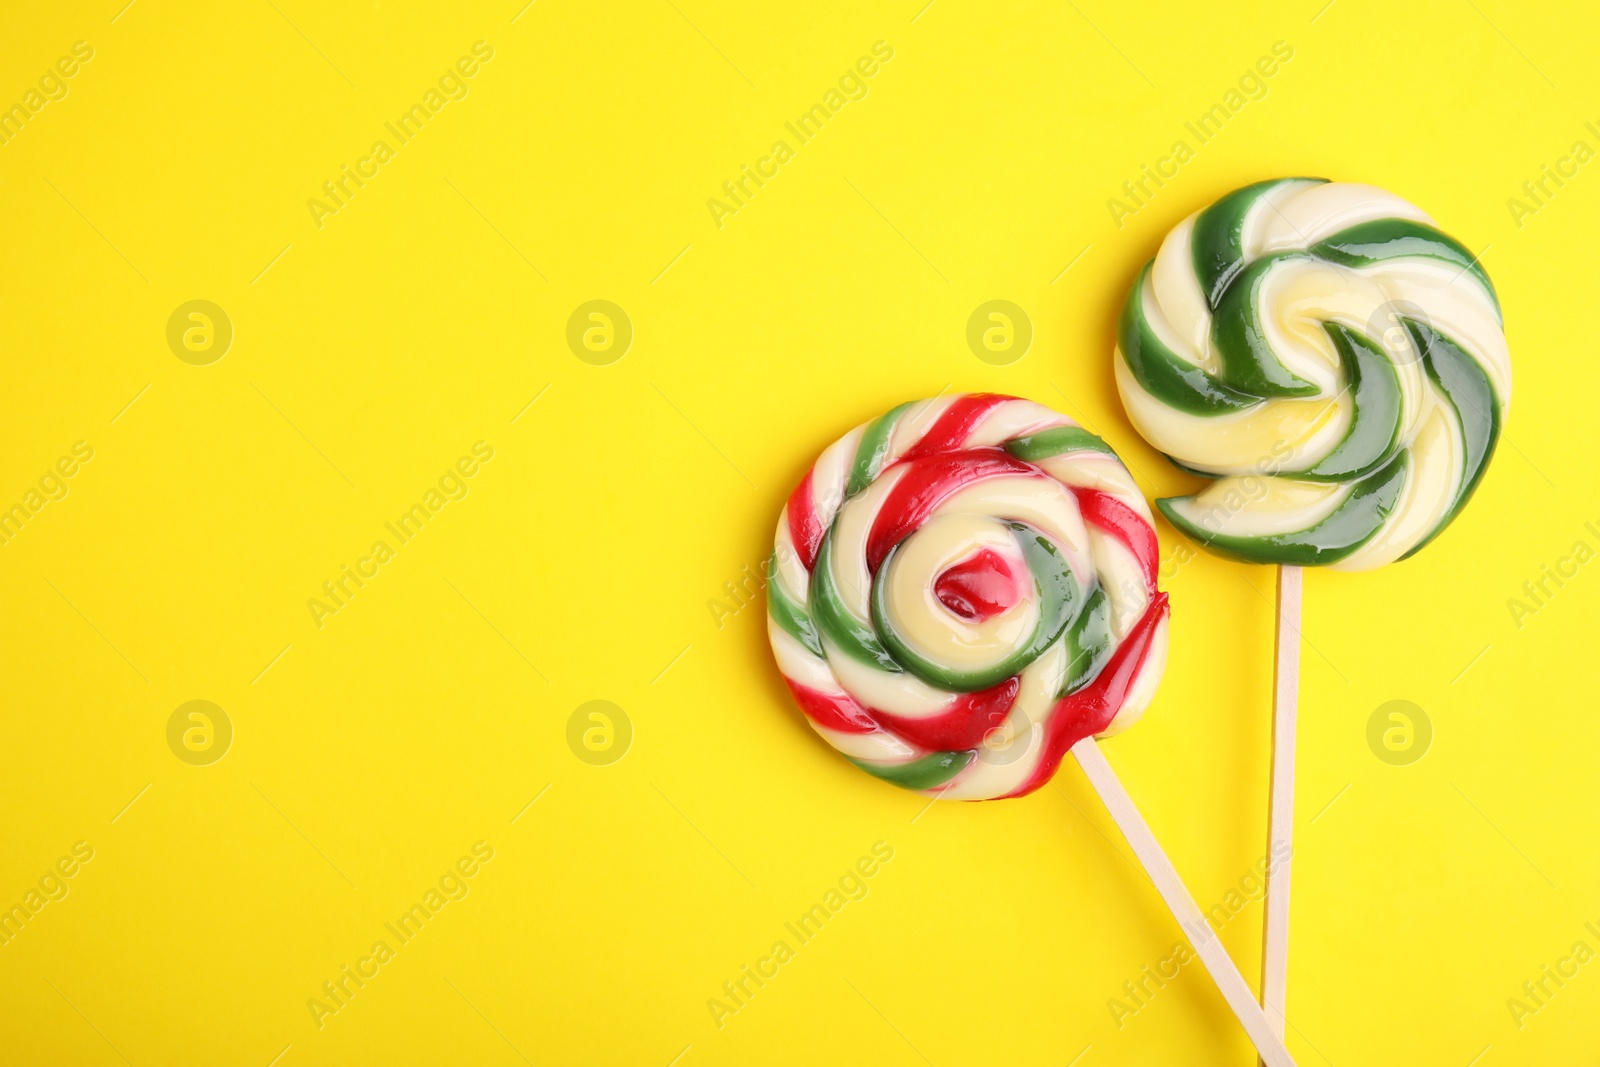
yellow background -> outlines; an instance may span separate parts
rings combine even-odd
[[[1548,1064],[1594,1053],[1600,963],[1589,963],[1519,1028],[1505,1002],[1600,923],[1593,687],[1600,567],[1586,566],[1519,628],[1506,602],[1583,540],[1600,549],[1592,330],[1600,165],[1591,163],[1519,227],[1506,203],[1600,121],[1593,16],[1576,5],[1298,0],[1245,5],[923,2],[770,6],[694,0],[460,4],[108,1],[9,10],[0,39],[0,103],[17,100],[80,39],[95,55],[0,153],[0,505],[16,503],[80,439],[95,455],[0,553],[1,904],[16,902],[79,840],[95,855],[0,953],[0,1062],[23,1064],[978,1064],[1248,1064],[1251,1051],[1196,965],[1118,1027],[1106,1001],[1170,952],[1179,934],[1076,769],[1022,802],[934,806],[857,773],[808,733],[769,660],[760,602],[719,620],[708,603],[765,556],[783,498],[823,445],[896,402],[946,391],[1004,390],[1060,407],[1112,441],[1152,496],[1192,486],[1132,433],[1111,386],[1112,323],[1128,283],[1173,223],[1239,183],[1289,173],[1378,183],[1416,201],[1482,256],[1505,306],[1517,386],[1506,438],[1476,498],[1448,533],[1416,559],[1378,573],[1308,575],[1288,1041],[1300,1064]],[[1108,754],[1203,907],[1224,901],[1265,850],[1272,572],[1201,557],[1176,567],[1178,537],[1160,526],[1173,614],[1172,658],[1156,704]],[[496,851],[454,901],[319,1030],[307,1003],[480,839]],[[879,840],[896,850],[869,886],[720,1030],[706,1005]],[[320,230],[306,204],[480,39],[495,57]],[[306,605],[480,439],[495,458],[320,630]],[[1036,331],[1030,352],[1008,367],[981,363],[964,341],[971,310],[997,297],[1023,306]],[[564,341],[571,311],[597,297],[624,307],[636,336],[619,363],[586,365]],[[192,298],[224,307],[236,336],[220,362],[192,367],[167,348],[167,317]],[[1368,716],[1394,698],[1423,707],[1436,735],[1420,763],[1390,767],[1367,748]],[[193,698],[223,707],[236,734],[221,762],[191,767],[167,748],[167,718]],[[593,698],[622,707],[635,736],[620,762],[591,767],[567,747],[568,717]],[[879,40],[895,55],[809,145],[784,130]],[[1184,130],[1280,40],[1295,53],[1207,145]],[[782,137],[796,157],[719,229],[705,202]],[[1119,230],[1105,202],[1183,138],[1196,156]],[[1254,984],[1261,907],[1252,901],[1221,936]]]

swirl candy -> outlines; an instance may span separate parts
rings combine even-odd
[[[768,569],[769,632],[774,654],[793,695],[818,733],[859,767],[904,788],[971,800],[1023,795],[1045,784],[1070,746],[1087,737],[1114,734],[1138,718],[1157,686],[1165,661],[1168,600],[1156,587],[1157,545],[1148,508],[1125,468],[1105,443],[1056,412],[1019,398],[982,394],[904,404],[846,434],[822,453],[786,502]]]
[[[1510,365],[1496,293],[1476,258],[1412,204],[1374,186],[1285,178],[1236,190],[1176,226],[1133,287],[1122,312],[1114,370],[1119,391],[1135,428],[1180,466],[1216,481],[1197,495],[1157,502],[1177,529],[1222,554],[1247,561],[1356,570],[1379,567],[1420,550],[1456,516],[1480,481],[1498,439],[1510,397]]]
[[[904,404],[853,430],[825,450],[792,493],[781,516],[768,569],[769,638],[786,682],[814,729],[859,767],[892,783],[939,797],[974,800],[1025,795],[1048,781],[1070,749],[1268,1067],[1294,1067],[1287,1050],[1094,740],[1135,722],[1152,697],[1165,664],[1168,604],[1156,585],[1157,543],[1148,508],[1127,471],[1105,443],[1054,411],[1020,398],[976,394]]]

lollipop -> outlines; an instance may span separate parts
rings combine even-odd
[[[1263,1000],[1280,1027],[1287,953],[1288,869],[1301,566],[1363,571],[1404,559],[1436,537],[1459,513],[1483,476],[1499,436],[1510,395],[1510,366],[1497,297],[1477,258],[1411,203],[1373,186],[1286,178],[1242,187],[1177,225],[1138,277],[1122,310],[1115,361],[1116,383],[1133,426],[1177,465],[1214,482],[1194,495],[1156,502],[1175,527],[1219,555],[1280,566],[1271,835],[1276,867],[1269,875]]]
[[[858,767],[890,783],[940,798],[981,800],[1024,795],[1046,784],[1069,749],[1084,769],[1268,1063],[1292,1062],[1094,742],[1134,723],[1152,698],[1165,662],[1168,604],[1156,584],[1158,547],[1147,505],[1125,468],[1104,442],[1048,408],[1019,398],[982,394],[904,404],[848,433],[824,451],[788,499],[768,569],[769,634],[778,666],[813,729]]]

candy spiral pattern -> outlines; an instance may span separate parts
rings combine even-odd
[[[976,394],[903,404],[847,434],[823,452],[787,500],[768,567],[769,635],[777,662],[794,697],[817,732],[859,767],[896,785],[951,799],[977,800],[1026,794],[1048,782],[1068,747],[1085,737],[1113,734],[1138,718],[1157,687],[1166,655],[1167,597],[1156,586],[1158,544],[1144,499],[1111,448],[1071,420],[1030,401],[1000,395]]]
[[[1159,500],[1157,506],[1181,532],[1223,555],[1248,561],[1357,570],[1377,567],[1414,554],[1442,531],[1474,492],[1494,451],[1510,400],[1510,364],[1496,292],[1475,257],[1411,203],[1373,186],[1287,178],[1251,185],[1229,194],[1176,226],[1135,283],[1122,311],[1114,369],[1118,388],[1134,427],[1182,468],[1216,481],[1197,495]]]

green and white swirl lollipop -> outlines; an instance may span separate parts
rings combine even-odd
[[[1122,310],[1113,368],[1119,391],[1133,425],[1175,464],[1212,482],[1195,494],[1156,501],[1173,526],[1208,549],[1236,560],[1279,565],[1273,744],[1262,1005],[1281,1035],[1285,995],[1302,566],[1364,571],[1406,558],[1428,544],[1458,515],[1483,477],[1502,430],[1510,398],[1510,363],[1496,291],[1475,256],[1408,201],[1371,185],[1293,178],[1256,183],[1230,193],[1177,225],[1136,280]]]
[[[1510,363],[1495,290],[1474,256],[1414,205],[1372,185],[1283,178],[1241,188],[1178,224],[1140,275],[1122,309],[1115,362],[1116,381],[1131,422],[1148,440],[1181,467],[1215,481],[1197,494],[1157,501],[1176,528],[1217,553],[1248,561],[1354,570],[1375,568],[1416,553],[1452,521],[1477,487],[1497,443],[1510,398]]]

